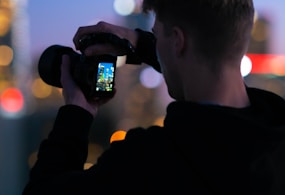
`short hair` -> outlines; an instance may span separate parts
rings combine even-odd
[[[172,26],[178,26],[187,32],[190,33],[193,38],[198,54],[200,54],[211,59],[219,59],[222,57],[236,57],[241,58],[243,54],[247,51],[253,25],[254,11],[253,0],[144,0],[142,6],[143,11],[146,13],[153,10],[157,18],[157,19],[163,23],[165,31]]]

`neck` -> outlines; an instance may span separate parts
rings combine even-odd
[[[187,82],[188,84],[191,83],[190,85],[186,85],[184,91],[185,92],[184,96],[186,100],[192,101],[200,103],[205,103],[210,102],[208,103],[214,104],[231,107],[240,108],[247,107],[250,103],[246,90],[243,78],[239,71],[231,69],[224,70],[218,74],[214,74],[210,71],[203,71],[204,74],[196,75],[193,82]]]

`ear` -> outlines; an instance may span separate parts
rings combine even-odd
[[[182,55],[184,53],[186,46],[186,38],[184,33],[181,28],[177,27],[173,27],[173,31],[174,45],[176,53],[178,56]]]

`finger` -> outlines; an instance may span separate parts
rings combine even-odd
[[[112,99],[113,99],[116,93],[116,88],[114,88],[113,92],[110,96],[106,97],[102,97],[98,98],[100,97],[95,97],[93,100],[93,102],[96,102],[98,106],[105,104],[111,100]]]
[[[93,32],[97,32],[96,29],[96,25],[92,26],[89,26],[79,27],[73,38],[73,42],[76,48],[76,49],[80,49],[80,45],[79,44],[80,40],[82,37],[82,36]]]
[[[124,49],[120,48],[117,47],[110,44],[96,44],[98,45],[93,45],[86,48],[84,52],[85,55],[88,56],[93,56],[97,55],[108,54],[117,56],[121,56],[126,54],[126,51]]]
[[[92,33],[101,32],[111,33],[110,28],[112,25],[108,23],[101,21],[95,25],[79,27],[77,31],[74,36],[73,41],[75,45],[76,49],[79,49],[79,41],[82,37],[84,35]]]

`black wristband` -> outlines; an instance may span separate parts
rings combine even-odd
[[[156,53],[156,40],[154,36],[151,32],[144,31],[138,28],[134,30],[138,33],[138,39],[137,43],[136,48],[137,49],[133,50],[135,52],[128,52],[126,62],[128,64],[138,64],[145,63],[151,66],[156,70],[159,72],[161,72],[160,64],[159,64]]]

